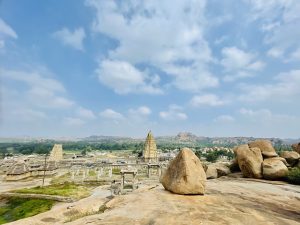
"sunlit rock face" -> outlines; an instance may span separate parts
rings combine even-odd
[[[193,151],[188,148],[183,148],[176,157],[174,160],[170,162],[169,166],[161,178],[161,182],[165,189],[177,194],[205,194],[206,175],[199,159],[194,153]]]
[[[262,166],[263,158],[260,149],[256,147],[250,148],[246,143],[245,145],[241,145],[235,148],[234,151],[236,155],[238,162],[240,168],[242,172],[244,177],[253,178],[262,178]]]
[[[286,176],[288,172],[288,168],[287,167],[279,157],[275,157],[273,158],[269,158],[264,160],[262,166],[263,164],[263,177],[266,179],[275,180],[280,179]]]
[[[249,143],[249,147],[251,148],[256,147],[260,149],[262,154],[264,158],[273,157],[274,157],[278,156],[273,146],[272,145],[271,141],[267,140],[256,140],[254,141]]]

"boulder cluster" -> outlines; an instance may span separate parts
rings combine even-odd
[[[293,149],[296,151],[282,151],[279,156],[272,145],[271,141],[267,140],[257,140],[247,144],[241,145],[234,148],[234,152],[236,157],[236,161],[244,177],[261,179],[262,178],[272,180],[277,180],[286,177],[288,171],[288,167],[300,166],[300,154],[296,150],[300,150],[300,145],[294,145]]]
[[[272,145],[271,141],[267,140],[257,140],[252,142],[235,147],[234,152],[236,157],[231,164],[219,162],[207,165],[201,163],[201,162],[194,152],[188,148],[183,148],[175,158],[170,163],[168,167],[161,176],[160,181],[166,190],[178,194],[205,194],[205,189],[206,179],[214,179],[223,176],[225,176],[233,172],[241,171],[244,177],[250,178],[276,180],[286,177],[288,171],[288,167],[292,167],[296,166],[300,168],[300,143],[292,146],[294,151],[282,151],[279,156]]]

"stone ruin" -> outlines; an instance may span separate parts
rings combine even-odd
[[[143,160],[146,162],[156,162],[158,161],[157,148],[155,140],[151,132],[152,131],[150,131],[147,136],[145,143],[143,154]]]
[[[55,161],[57,162],[62,160],[63,158],[63,153],[62,144],[54,144],[54,145],[50,153],[49,161]]]

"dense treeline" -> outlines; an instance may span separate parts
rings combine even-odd
[[[79,152],[95,150],[138,150],[143,148],[143,143],[117,143],[109,142],[99,143],[77,142],[64,142],[63,147],[64,151],[77,151]],[[45,154],[50,152],[55,142],[40,143],[32,142],[30,143],[0,143],[0,151],[1,155],[11,154],[15,154],[19,153],[22,154],[26,154],[26,155],[35,153],[38,154]]]
[[[217,159],[221,156],[226,156],[229,160],[234,158],[234,154],[233,152],[229,152],[225,150],[220,150],[212,151],[205,153],[201,152],[200,150],[196,150],[195,154],[199,157],[197,158],[205,157],[208,162],[213,162],[217,161]]]
[[[135,153],[140,153],[144,146],[144,142],[125,142],[123,143],[111,141],[99,142],[89,142],[82,141],[78,142],[62,142],[64,151],[76,151],[80,153],[85,152],[89,152],[93,150],[107,150],[111,151],[122,150],[131,150]],[[55,142],[53,141],[49,141],[45,142],[41,142],[19,143],[0,143],[0,153],[2,157],[8,154],[18,154],[16,153],[24,154],[45,154],[50,152]],[[189,147],[195,149],[198,154],[202,154],[201,149],[205,147],[224,147],[233,148],[235,144],[228,144],[220,145],[222,144],[202,143],[194,143],[158,143],[157,147],[163,151],[161,152],[167,152],[174,149],[179,149],[183,147]],[[285,145],[281,143],[276,143],[274,146],[277,152],[285,150],[291,150],[290,145]],[[216,154],[224,155],[230,158],[232,157],[225,151],[220,150],[215,153],[211,153],[207,156],[203,155],[202,156],[214,159],[216,156]]]

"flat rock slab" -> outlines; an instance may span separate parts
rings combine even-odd
[[[82,218],[68,224],[74,224],[79,225],[83,224],[114,225],[128,224],[147,225],[152,224],[161,225],[170,224],[174,225],[223,224],[232,224],[236,225],[253,224],[257,225],[300,224],[300,187],[288,184],[274,185],[270,183],[264,183],[246,179],[223,178],[207,181],[207,191],[204,196],[198,195],[175,195],[167,191],[160,184],[156,187],[137,191],[125,196],[119,196],[110,201],[107,205],[110,208],[103,213]]]

